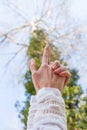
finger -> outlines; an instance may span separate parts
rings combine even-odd
[[[71,78],[67,78],[67,76],[65,80],[64,86],[66,86],[70,79]]]
[[[34,59],[31,59],[29,63],[31,72],[32,72],[32,75],[35,71],[36,73],[36,63]]]
[[[64,86],[69,82],[71,75],[72,74],[68,71],[65,71],[61,73],[58,75],[65,77],[66,77],[65,80]]]
[[[37,80],[38,82],[37,77],[36,64],[35,60],[33,59],[31,59],[29,63],[31,72],[32,74],[32,78],[33,82],[36,92],[38,91],[39,87],[38,83]]]
[[[71,77],[71,73],[67,70],[62,72],[58,75],[65,77],[63,76],[70,78]]]
[[[65,66],[61,66],[57,69],[53,71],[57,74],[58,74],[64,71],[66,71],[66,67]]]
[[[55,70],[60,67],[60,62],[56,60],[53,64],[52,67],[53,70]]]
[[[47,63],[45,64],[49,64],[50,60],[50,48],[49,44],[46,44],[43,54],[42,60],[42,64]]]

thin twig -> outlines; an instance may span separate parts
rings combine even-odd
[[[25,48],[23,47],[22,47],[14,54],[15,55],[11,57],[9,61],[8,59],[8,61],[5,65],[4,67],[7,67],[13,60],[14,59],[15,59],[18,54]]]

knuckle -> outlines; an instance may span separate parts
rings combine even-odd
[[[67,69],[64,65],[63,70],[67,70]]]
[[[47,68],[48,66],[45,62],[42,66],[43,68]]]
[[[63,66],[62,64],[61,69],[63,70],[67,70],[66,66]]]
[[[64,70],[62,69],[64,68],[59,68],[60,71]]]
[[[61,67],[61,65],[59,61],[57,60],[56,59],[55,64],[59,67]]]
[[[55,63],[59,64],[60,62],[57,60],[55,60]]]

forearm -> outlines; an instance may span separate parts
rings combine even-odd
[[[67,130],[67,124],[65,110],[65,104],[60,92],[59,91],[59,90],[51,88],[44,88],[40,90],[35,97],[32,97],[30,110],[29,115],[27,130],[44,130],[42,129],[48,130],[48,129],[52,130],[56,129],[54,130]]]

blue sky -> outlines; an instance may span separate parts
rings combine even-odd
[[[24,68],[23,63],[21,66],[21,64],[24,60],[25,59],[25,64],[27,64],[27,59],[25,56],[24,51],[21,52],[15,60],[14,58],[14,62],[10,64],[7,68],[5,67],[4,66],[6,62],[9,58],[9,55],[1,55],[3,54],[1,53],[6,53],[7,54],[8,52],[12,53],[13,52],[17,49],[19,49],[19,48],[12,44],[10,44],[9,47],[5,46],[1,46],[0,51],[0,130],[22,130],[22,125],[20,122],[20,121],[17,116],[17,112],[14,106],[16,100],[19,100],[21,103],[24,99],[25,101],[24,90],[23,86],[21,82],[23,75],[26,71],[27,65]],[[21,19],[14,13],[6,6],[7,0],[0,0],[0,32],[5,32],[13,27],[20,25],[24,22],[23,19]],[[82,24],[86,26],[87,27],[86,22],[87,24],[87,9],[86,4],[87,6],[87,0],[73,0],[72,2],[69,0],[70,10],[70,12],[73,18],[77,17],[77,19],[79,22],[79,24]],[[16,3],[16,4],[26,15],[28,19],[28,20],[33,21],[31,20],[35,19],[35,14],[40,13],[36,9],[37,4],[35,3],[39,2],[38,6],[42,5],[41,4],[41,0],[37,0],[37,2],[35,0],[26,1],[24,0],[14,0],[11,2]],[[77,58],[74,52],[73,53],[73,57],[71,61],[69,61],[70,66],[73,63],[74,67],[78,67],[79,69],[79,74],[82,75],[80,80],[80,84],[81,82],[83,86],[87,83],[86,79],[87,79],[86,75],[84,74],[87,69],[87,67],[85,66],[87,63],[87,59],[84,55],[84,58],[80,56],[79,57],[79,51],[78,54]],[[80,53],[83,53],[83,49],[85,53],[86,53],[84,45]],[[87,47],[87,43],[83,44]],[[83,58],[83,62],[81,62],[81,58]],[[77,59],[78,63],[76,65],[76,61]],[[81,72],[81,67],[84,70],[82,71]],[[55,2],[56,4],[57,0],[55,0],[54,4]],[[80,48],[83,46],[79,46]],[[19,41],[21,39],[20,37]],[[85,88],[87,86],[86,84]],[[82,73],[83,71],[83,75]],[[71,62],[72,60],[72,63]]]

